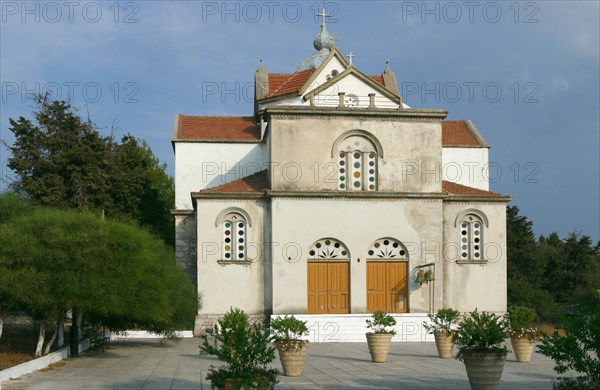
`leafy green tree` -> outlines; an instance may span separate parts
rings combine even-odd
[[[110,217],[136,222],[148,228],[168,243],[174,246],[174,227],[170,212],[174,202],[174,182],[166,172],[166,165],[160,163],[146,144],[127,134],[119,143],[111,136],[102,136],[96,125],[89,120],[83,120],[69,103],[62,101],[50,101],[47,96],[36,96],[37,107],[32,120],[20,116],[17,120],[9,119],[10,129],[15,134],[15,143],[8,146],[12,154],[8,161],[8,167],[14,171],[16,178],[11,184],[16,192],[28,196],[43,205],[65,209],[83,209],[101,211]]]
[[[0,294],[29,312],[42,326],[59,322],[66,309],[81,310],[91,323],[107,326],[114,330],[123,330],[137,327],[167,334],[178,328],[190,326],[197,310],[198,300],[194,287],[176,263],[172,248],[145,230],[136,226],[113,221],[88,212],[79,212],[38,207],[32,211],[10,219],[0,225]],[[44,333],[41,330],[37,353],[41,353]]]

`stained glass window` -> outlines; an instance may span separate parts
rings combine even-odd
[[[461,252],[460,260],[482,260],[483,234],[483,225],[481,220],[475,216],[469,215],[460,223],[460,243]]]
[[[346,246],[341,242],[335,239],[331,238],[325,238],[315,242],[309,249],[309,259],[335,259],[342,260],[349,259],[350,255],[348,250]]]
[[[338,188],[341,190],[367,191],[375,191],[377,187],[377,154],[373,152],[356,151],[339,152],[338,170]]]
[[[368,251],[368,257],[372,258],[393,259],[404,260],[408,260],[408,253],[406,247],[398,240],[391,238],[382,238],[375,241],[371,246]]]
[[[222,242],[223,256],[223,260],[237,260],[239,261],[246,260],[246,222],[243,217],[235,213],[233,213],[226,216],[223,222],[223,244]]]

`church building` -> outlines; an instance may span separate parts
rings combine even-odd
[[[314,39],[315,54],[302,60],[292,73],[270,73],[261,63],[254,75],[255,87],[254,112],[247,116],[176,115],[172,140],[175,156],[175,210],[177,259],[196,284],[201,302],[194,331],[198,335],[232,307],[239,307],[255,318],[265,319],[289,313],[309,322],[311,341],[364,341],[364,320],[377,308],[394,314],[398,321],[398,340],[424,340],[421,325],[427,314],[446,307],[465,312],[477,309],[502,313],[507,310],[505,206],[510,197],[490,191],[487,172],[489,146],[470,120],[446,120],[446,110],[409,107],[401,98],[396,77],[388,64],[380,75],[367,75],[353,65],[353,54],[343,55],[327,31],[324,16],[320,31]]]

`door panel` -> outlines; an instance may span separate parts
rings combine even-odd
[[[349,262],[308,262],[308,278],[307,282],[308,300],[307,312],[310,314],[322,314],[326,313],[341,314],[349,313]]]
[[[381,310],[392,313],[398,313],[407,312],[408,308],[407,277],[407,262],[400,262],[396,261],[392,262],[376,262],[367,262],[367,309],[370,313],[376,310]]]

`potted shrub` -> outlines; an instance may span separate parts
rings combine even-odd
[[[509,334],[509,326],[505,317],[489,312],[479,312],[475,310],[461,320],[457,329],[455,342],[458,348],[457,359],[461,360],[465,365],[470,384],[472,389],[496,389],[499,383],[508,351],[503,343]]]
[[[539,336],[539,330],[533,325],[536,318],[536,313],[534,309],[522,306],[512,306],[508,308],[508,318],[510,326],[510,336],[511,342],[517,361],[521,363],[526,363],[530,361],[535,343]]]
[[[226,389],[273,389],[277,381],[278,370],[267,367],[275,358],[275,350],[269,344],[270,335],[269,330],[257,323],[251,323],[247,314],[239,308],[233,308],[224,315],[213,328],[211,341],[207,335],[200,346],[200,354],[214,356],[227,365],[219,367],[211,366],[206,377],[210,381],[213,388]]]
[[[303,336],[308,335],[308,329],[306,325],[306,321],[299,320],[293,316],[287,316],[276,318],[271,321],[271,328],[273,333],[271,339],[274,343],[278,351],[283,369],[283,375],[288,376],[300,376],[302,371],[309,341],[300,339]]]
[[[372,318],[366,320],[367,328],[372,332],[367,332],[366,335],[369,349],[371,356],[373,362],[380,363],[386,362],[390,344],[392,338],[396,333],[393,327],[396,323],[396,320],[390,315],[381,310],[377,310],[372,314]]]
[[[454,340],[456,336],[455,326],[460,317],[460,312],[450,308],[439,309],[436,314],[429,314],[428,316],[431,322],[423,322],[423,325],[426,330],[434,335],[439,357],[442,358],[451,358],[454,345]]]

